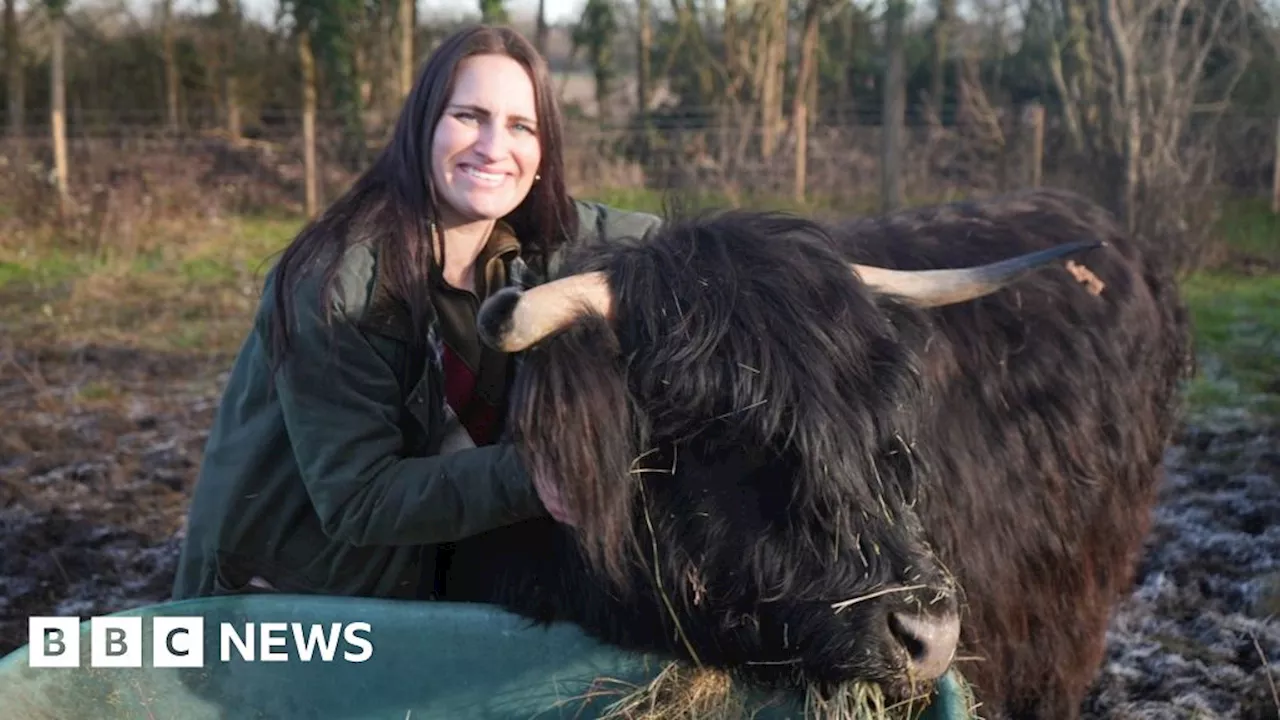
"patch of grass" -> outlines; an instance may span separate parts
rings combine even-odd
[[[219,222],[158,225],[153,229],[147,246],[125,253],[111,247],[96,251],[60,246],[55,242],[0,243],[0,323],[28,338],[40,338],[65,343],[90,342],[120,346],[166,350],[201,350],[213,354],[233,351],[242,340],[257,302],[264,274],[302,223],[297,218],[241,217]]]
[[[1218,234],[1228,252],[1233,255],[1253,257],[1272,263],[1280,263],[1280,214],[1271,212],[1269,201],[1262,198],[1235,198],[1225,202],[1223,213],[1218,225]]]
[[[1243,276],[1222,272],[1206,272],[1194,275],[1184,283],[1183,289],[1192,317],[1201,371],[1188,389],[1192,411],[1203,413],[1218,409],[1240,410],[1261,417],[1280,417],[1280,275]]]

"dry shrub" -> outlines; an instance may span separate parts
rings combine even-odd
[[[61,213],[49,141],[41,138],[27,138],[21,146],[0,140],[0,183],[12,188],[9,212],[0,212],[0,237],[34,236],[54,240],[61,249],[123,258],[154,249],[155,227],[177,223],[202,224],[226,216],[255,213],[296,215],[302,213],[303,187],[301,150],[292,139],[282,143],[228,139],[212,134],[202,136],[73,138],[69,142],[70,204]],[[323,193],[335,194],[352,178],[322,154],[320,183]]]

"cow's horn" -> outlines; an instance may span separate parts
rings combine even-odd
[[[510,353],[522,351],[566,327],[583,312],[596,313],[610,320],[612,315],[612,297],[606,275],[601,272],[590,272],[561,278],[525,291],[506,287],[488,299],[481,307],[477,317],[478,332],[483,342],[491,347]]]
[[[914,271],[895,270],[865,265],[852,264],[852,268],[864,282],[875,292],[898,297],[918,307],[932,307],[962,302],[990,294],[1052,261],[1081,251],[1100,247],[1107,244],[1099,239],[1069,243],[989,264],[969,268]]]

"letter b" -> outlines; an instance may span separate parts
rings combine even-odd
[[[78,667],[80,663],[80,622],[78,617],[34,616],[29,618],[28,653],[28,662],[30,667],[53,668],[71,668]]]
[[[141,617],[94,617],[91,621],[91,667],[141,667],[143,658],[142,652],[143,634]]]

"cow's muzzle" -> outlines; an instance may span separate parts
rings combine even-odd
[[[934,681],[947,672],[955,656],[959,641],[961,623],[957,612],[949,610],[941,613],[926,614],[903,611],[892,611],[887,614],[887,625],[890,636],[905,652],[909,677],[916,680]]]

